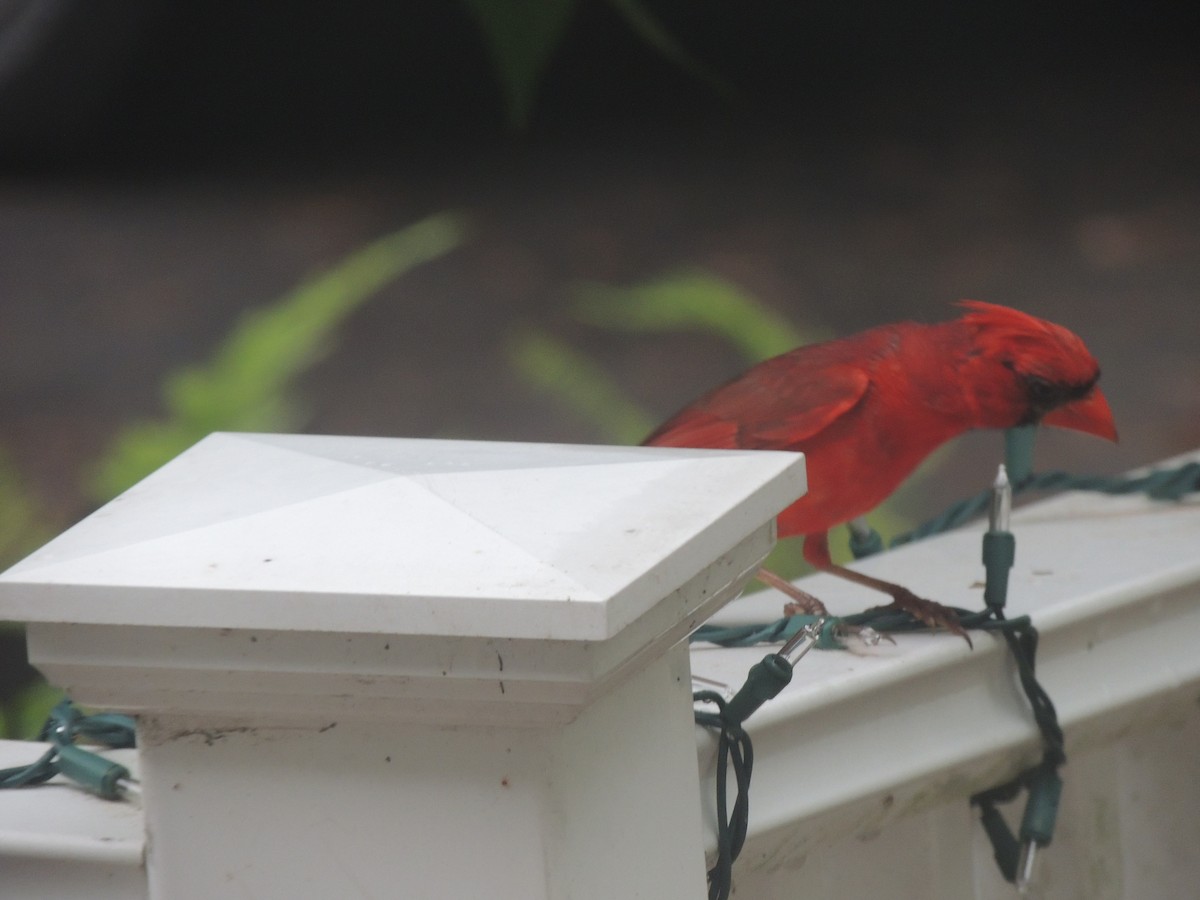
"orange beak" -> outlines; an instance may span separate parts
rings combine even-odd
[[[1082,399],[1059,408],[1043,417],[1042,423],[1051,426],[1079,431],[1117,442],[1117,432],[1111,410],[1107,401],[1098,386]]]

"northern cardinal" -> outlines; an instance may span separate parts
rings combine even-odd
[[[1077,335],[1058,325],[1006,307],[978,301],[960,301],[967,312],[956,320],[933,324],[905,322],[881,326],[841,339],[801,347],[763,362],[684,408],[652,433],[643,443],[656,446],[791,450],[806,453],[808,493],[778,515],[778,537],[804,536],[804,556],[813,566],[890,595],[894,604],[927,623],[966,636],[952,612],[899,586],[832,563],[827,530],[876,508],[936,447],[969,430],[1041,423],[1080,431],[1115,441],[1117,436],[1111,411],[1097,384],[1100,367]],[[760,579],[789,593],[805,610],[824,611],[819,601],[770,572],[761,569]]]

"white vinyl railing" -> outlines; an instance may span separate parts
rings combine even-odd
[[[692,724],[691,677],[734,691],[769,648],[723,649],[681,642],[700,622],[778,619],[783,600],[769,591],[731,602],[772,544],[772,517],[805,489],[799,455],[260,435],[214,435],[0,578],[0,617],[28,622],[31,659],[79,702],[136,714],[139,750],[115,752],[141,779],[142,805],[99,800],[65,784],[0,792],[0,897],[703,897],[714,832],[713,737]],[[1069,756],[1057,833],[1038,858],[1033,894],[1047,898],[1188,897],[1200,879],[1200,766],[1195,762],[1200,728],[1200,503],[1070,495],[1019,511],[1008,614],[1031,614],[1041,633],[1037,673],[1057,705]],[[977,632],[974,651],[950,635],[898,635],[895,643],[808,653],[797,665],[792,683],[746,723],[755,748],[748,839],[732,873],[736,897],[1013,897],[998,875],[967,797],[1010,777],[1038,758],[1037,734],[1002,640]],[[861,562],[864,568],[955,606],[981,606],[980,530],[972,527]],[[841,614],[878,602],[859,588],[822,575],[804,585]],[[0,768],[31,760],[39,745],[0,742]]]
[[[1031,895],[1046,898],[1185,898],[1199,895],[1200,870],[1200,679],[1200,494],[1177,503],[1072,493],[1027,507],[1012,517],[1017,550],[1006,609],[1010,617],[1029,613],[1040,633],[1036,673],[1056,706],[1067,740],[1063,798],[1054,839],[1037,857]],[[748,840],[734,871],[738,892],[753,898],[1004,898],[1016,893],[1000,876],[968,796],[1006,781],[1040,758],[1039,735],[1002,638],[974,632],[975,650],[949,635],[902,635],[873,647],[850,641],[848,651],[810,653],[797,665],[791,685],[747,722],[756,749]],[[968,610],[982,608],[981,524],[899,549],[857,564],[862,568]],[[691,668],[708,683],[740,685],[765,648],[719,649],[696,645]],[[837,613],[858,612],[866,601],[861,590],[836,578],[817,575],[804,583]],[[736,601],[715,616],[717,622],[765,621],[777,615],[784,599],[772,591]],[[712,760],[712,736],[700,734],[701,759]],[[712,823],[710,761],[702,791]],[[1023,796],[1010,806],[1014,831],[1022,811]]]

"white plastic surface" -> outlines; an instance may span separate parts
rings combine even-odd
[[[97,624],[269,629],[575,640],[610,639],[803,493],[805,487],[803,459],[799,454],[295,435],[213,434],[0,577],[0,618]]]
[[[146,716],[141,731],[151,896],[165,900],[209,900],[214,897],[293,898],[348,897],[527,900],[608,900],[613,897],[653,900],[693,900],[704,895],[704,859],[685,648],[677,645],[588,705],[569,723],[460,724],[450,728],[381,716],[374,721],[329,718],[311,727],[248,723],[228,729],[194,717]]]

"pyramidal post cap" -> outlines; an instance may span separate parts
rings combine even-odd
[[[216,432],[0,576],[0,618],[24,621],[163,627],[234,628],[589,641],[609,640],[805,493],[804,457],[793,453]]]

